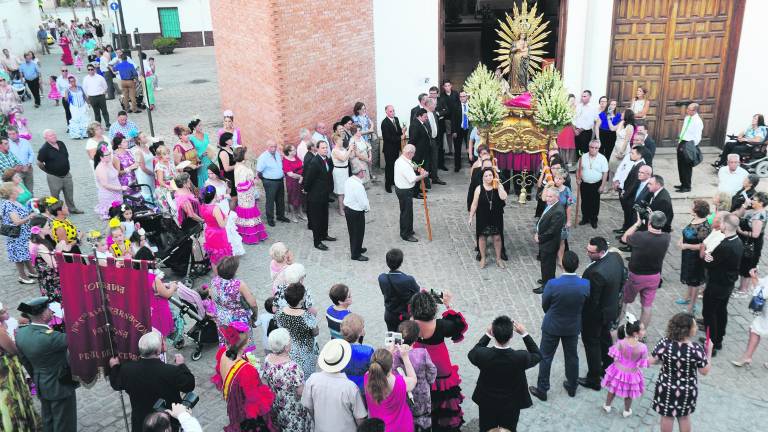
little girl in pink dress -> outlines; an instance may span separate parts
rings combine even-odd
[[[631,314],[627,314],[627,323],[618,329],[618,341],[610,348],[608,354],[615,360],[606,370],[601,385],[609,391],[603,410],[610,414],[612,401],[616,396],[624,398],[624,406],[623,417],[628,417],[632,415],[631,405],[633,399],[641,397],[644,390],[644,380],[642,368],[648,368],[648,350],[645,344],[639,342],[645,334],[644,325]]]

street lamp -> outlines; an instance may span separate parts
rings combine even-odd
[[[142,57],[142,48],[139,37],[139,31],[136,27],[133,33],[135,43],[134,45],[138,52],[141,74],[142,72],[142,80],[144,87],[144,93],[147,98],[147,104],[148,106],[146,110],[148,117],[149,124],[150,130],[150,135],[153,136],[155,135],[154,131],[151,106],[148,99],[149,93],[149,89],[147,84],[143,58]]]

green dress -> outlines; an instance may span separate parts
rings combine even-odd
[[[203,188],[208,178],[208,167],[211,163],[211,161],[207,154],[207,150],[209,143],[209,138],[208,134],[204,134],[203,140],[198,140],[193,134],[188,136],[197,151],[200,162],[200,168],[197,175],[198,183],[197,187],[201,189]]]
[[[32,397],[25,378],[24,370],[18,357],[0,352],[0,430],[4,431],[27,432],[34,432],[41,429],[41,419],[34,407]]]
[[[33,195],[32,194],[26,187],[22,182],[18,185],[23,189],[22,193],[18,195],[17,200],[21,205],[26,206],[27,206],[28,203],[30,199],[32,199]]]

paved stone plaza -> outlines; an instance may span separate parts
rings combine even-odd
[[[468,227],[465,200],[469,172],[443,174],[448,186],[435,186],[429,196],[434,241],[427,242],[422,201],[414,202],[417,244],[399,240],[397,199],[378,185],[370,190],[371,211],[367,216],[366,245],[371,260],[365,263],[350,260],[345,220],[332,210],[329,234],[338,238],[326,253],[313,248],[311,234],[303,224],[280,224],[268,229],[270,237],[266,243],[248,247],[239,274],[262,303],[269,290],[269,245],[276,240],[284,241],[307,268],[306,284],[323,310],[330,304],[326,292],[333,283],[342,282],[351,286],[354,302],[351,309],[367,319],[366,342],[381,347],[384,332],[383,301],[375,278],[386,269],[384,255],[391,246],[405,251],[404,272],[414,275],[421,287],[454,291],[456,309],[463,312],[470,326],[464,342],[448,345],[454,362],[459,365],[464,390],[465,431],[476,431],[478,410],[470,398],[478,374],[465,357],[496,315],[507,314],[525,326],[538,342],[543,314],[539,296],[531,293],[540,274],[532,237],[534,202],[521,207],[512,196],[506,206],[505,229],[509,259],[506,270],[499,270],[491,259],[483,271],[474,259],[474,228]],[[760,366],[767,361],[766,342],[757,350],[751,371],[736,369],[728,360],[737,359],[746,345],[747,331],[752,318],[747,309],[747,300],[732,300],[727,338],[710,374],[700,378],[699,404],[693,418],[696,431],[753,431],[765,426],[761,413],[768,412],[768,370]],[[157,93],[157,109],[153,114],[156,133],[173,143],[171,127],[199,116],[211,135],[219,125],[223,108],[219,102],[213,49],[180,49],[172,56],[156,56],[162,91]],[[562,354],[557,354],[552,371],[552,389],[546,404],[534,399],[534,406],[521,414],[520,430],[645,431],[658,429],[659,416],[650,407],[659,366],[646,371],[646,393],[633,405],[634,416],[625,420],[617,410],[607,416],[600,408],[606,393],[580,388],[575,398],[569,398],[560,384],[564,380]],[[42,142],[41,130],[52,127],[69,147],[76,185],[75,200],[87,214],[72,217],[80,229],[104,228],[92,210],[96,200],[96,189],[83,147],[86,142],[67,139],[63,109],[44,98],[43,107],[35,111],[29,102],[24,105],[34,135],[33,144],[36,151]],[[675,199],[675,231],[663,274],[665,281],[657,296],[648,338],[651,350],[663,333],[667,319],[681,309],[673,302],[683,291],[679,281],[680,253],[674,246],[681,228],[688,220],[689,198]],[[78,389],[79,431],[106,432],[123,430],[119,397],[102,378],[91,389]],[[193,412],[207,431],[221,430],[227,419],[222,396],[208,380],[213,372],[215,347],[206,348],[201,361],[191,362],[191,346],[181,350],[195,376],[200,402]],[[604,201],[598,230],[577,226],[572,232],[571,246],[584,261],[586,240],[597,234],[612,238],[610,231],[620,225],[621,215],[617,200]],[[6,265],[0,266],[0,277],[7,281],[0,299],[11,311],[19,301],[38,294],[37,287],[17,284],[15,270],[5,259],[5,247],[0,252]],[[694,174],[696,196],[711,196],[711,169],[703,163]],[[655,165],[672,185],[677,181],[673,152],[658,156]],[[56,74],[59,63],[57,54],[42,57],[44,75]],[[48,194],[44,175],[36,169],[35,196]],[[146,112],[130,118],[148,131]],[[320,345],[329,339],[325,320],[321,318]],[[239,127],[248,128],[248,119],[235,115]],[[535,383],[538,367],[528,371],[529,383]],[[110,114],[114,118],[120,106],[110,100]],[[580,343],[581,375],[587,371]],[[242,91],[248,91],[249,83],[244,76]],[[517,336],[514,348],[524,348]],[[629,308],[639,316],[639,306]]]

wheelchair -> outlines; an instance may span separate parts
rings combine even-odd
[[[763,141],[756,143],[739,142],[736,135],[728,135],[729,141],[725,143],[721,157],[723,159],[727,158],[727,155],[733,153],[739,154],[742,168],[763,178],[768,178],[768,135]],[[720,164],[719,161],[712,165],[717,169],[725,164]]]

